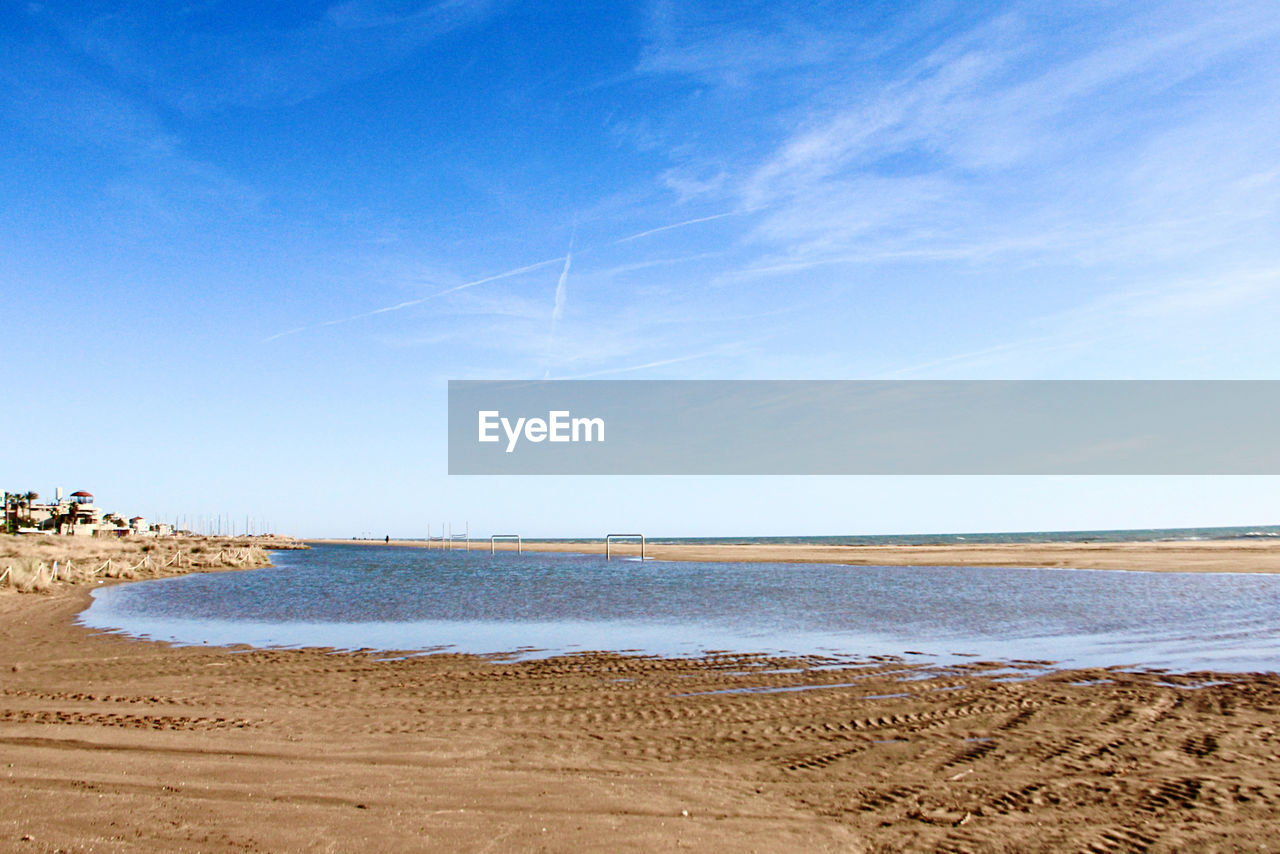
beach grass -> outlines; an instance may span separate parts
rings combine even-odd
[[[111,539],[46,535],[0,535],[0,589],[28,593],[46,592],[57,586],[93,583],[105,578],[149,578],[226,568],[256,568],[270,565],[269,550],[307,547],[288,537],[183,537]]]

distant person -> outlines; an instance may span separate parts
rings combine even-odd
[[[388,535],[383,539],[385,539],[385,543],[389,545],[389,535]]]

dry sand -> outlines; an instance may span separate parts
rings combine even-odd
[[[1043,567],[1161,571],[1230,572],[1280,572],[1280,543],[1273,540],[1233,540],[1130,543],[1075,543],[890,546],[759,545],[646,544],[646,556],[664,560],[833,563],[850,565]],[[523,550],[604,554],[605,548],[602,542],[584,543],[529,541],[522,544]],[[346,545],[385,546],[384,540],[310,540],[307,542]],[[614,555],[638,555],[639,543],[623,540],[612,545]],[[428,548],[441,547],[418,540],[391,540],[389,545]],[[515,542],[500,541],[495,545],[499,551],[516,550]],[[489,550],[489,541],[475,540],[470,545],[472,550]]]
[[[929,671],[890,658],[832,668],[826,660],[726,655],[694,660],[662,660],[601,653],[525,662],[452,655],[400,658],[383,654],[178,648],[95,633],[72,624],[89,599],[86,587],[63,587],[43,595],[0,591],[0,851],[558,851],[747,850],[932,851],[1237,851],[1272,846],[1280,812],[1280,676],[1173,676],[1105,671],[1044,671],[1031,663],[989,664]]]

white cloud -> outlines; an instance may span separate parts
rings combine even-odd
[[[737,188],[742,206],[769,210],[752,234],[769,253],[756,266],[819,264],[916,254],[978,257],[1005,252],[1055,252],[1096,260],[1109,244],[1131,252],[1187,251],[1236,239],[1246,221],[1274,217],[1279,156],[1274,145],[1280,106],[1280,62],[1263,50],[1280,28],[1280,21],[1263,6],[1236,6],[1234,17],[1206,7],[1197,16],[1148,14],[1088,38],[1064,52],[1046,23],[1008,15],[953,38],[876,90],[834,110],[820,109],[745,176]]]
[[[184,111],[202,113],[232,105],[262,107],[300,103],[339,86],[395,68],[443,35],[484,21],[499,4],[493,0],[446,0],[405,4],[383,0],[352,0],[322,9],[304,21],[272,31],[196,30],[180,6],[157,16],[153,11],[128,10],[112,15],[77,18],[69,14],[53,19],[71,42],[91,57],[112,67],[122,78],[150,87],[151,94]],[[170,29],[186,31],[187,39],[173,40]]]

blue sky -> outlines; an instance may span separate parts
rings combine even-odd
[[[1280,522],[1277,478],[456,478],[445,475],[445,391],[447,379],[547,378],[666,379],[1279,379],[1280,357],[1280,14],[1273,3],[653,3],[377,2],[7,3],[0,7],[0,328],[12,368],[1,394],[6,488],[90,488],[107,507],[153,515],[247,513],[298,535],[424,534],[427,522],[546,535],[589,535],[620,527],[661,534],[864,533]]]

